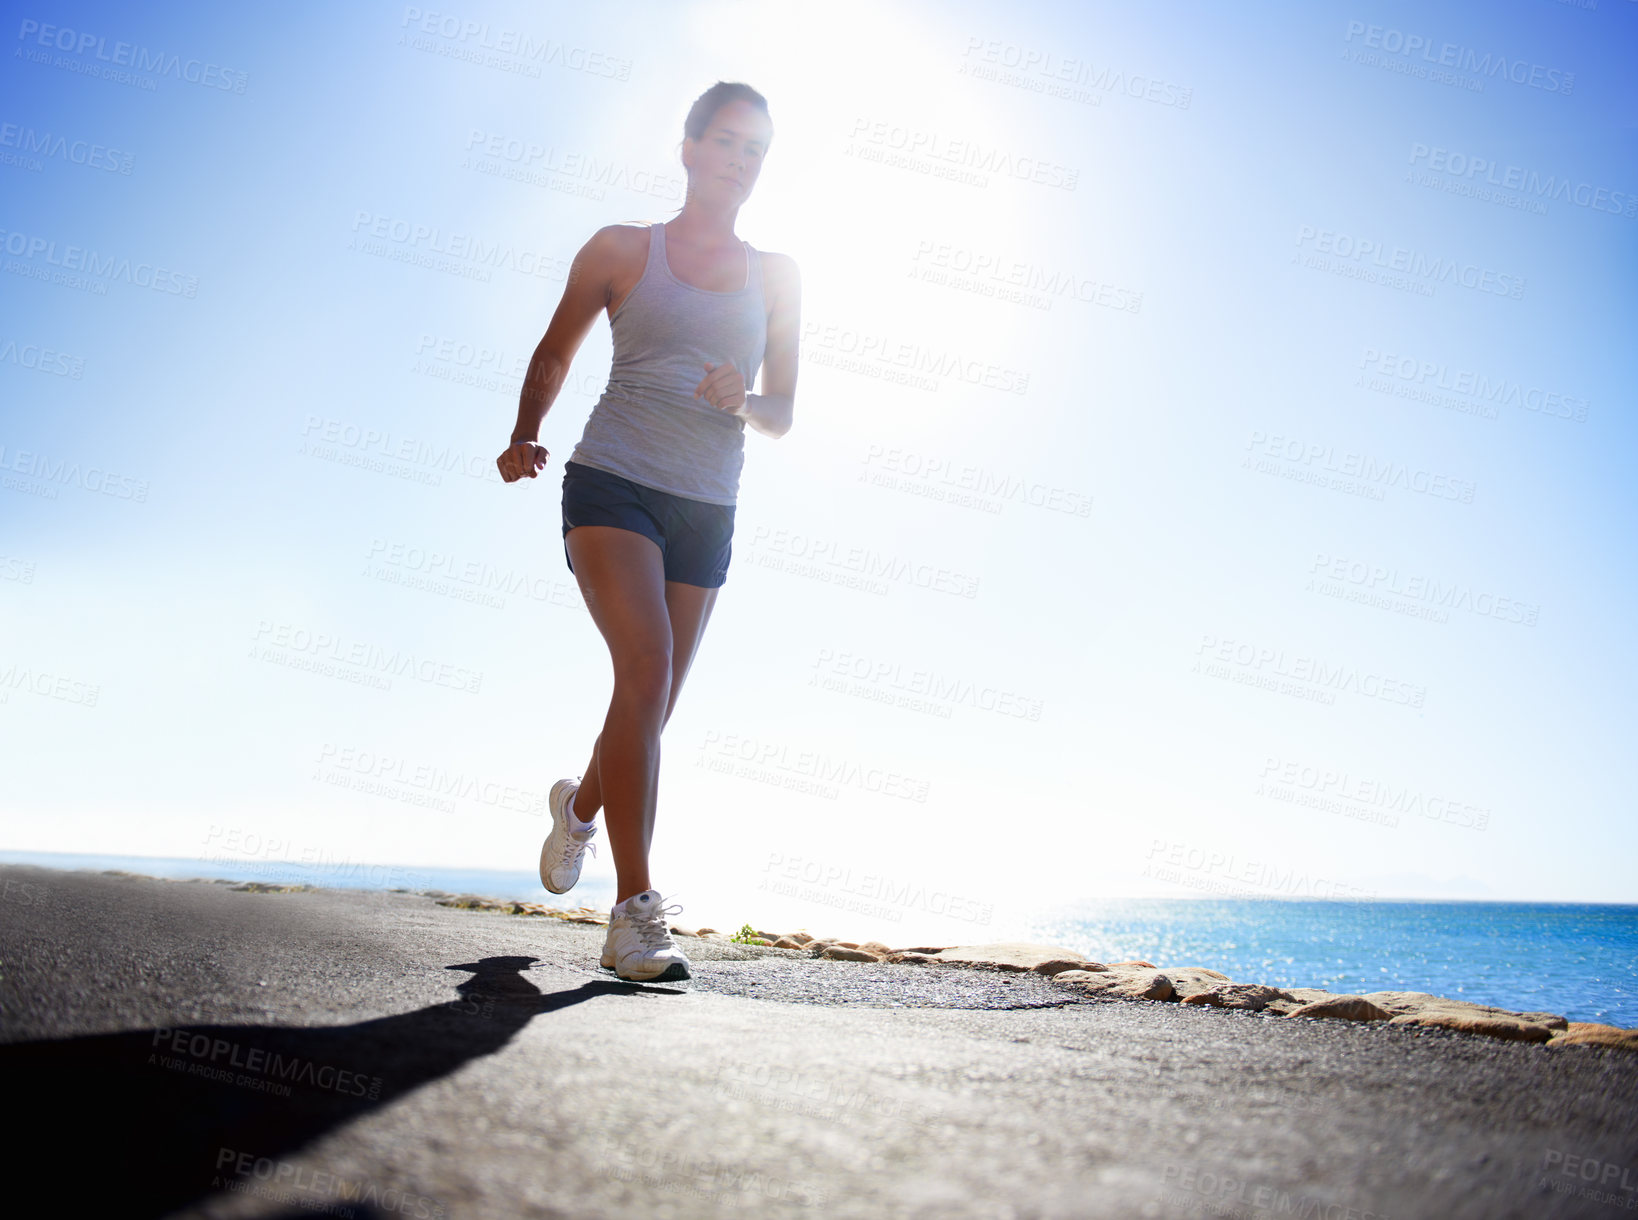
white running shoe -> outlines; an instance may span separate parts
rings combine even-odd
[[[665,918],[665,914],[681,910],[681,905],[664,909],[660,892],[650,889],[613,906],[601,960],[602,968],[615,970],[621,978],[637,981],[665,981],[691,978],[687,957],[673,942]]]
[[[583,854],[597,830],[597,820],[585,824],[566,807],[579,786],[577,780],[561,779],[552,785],[548,801],[553,821],[553,828],[543,845],[540,857],[539,873],[543,886],[552,893],[563,894],[573,888],[580,876]]]

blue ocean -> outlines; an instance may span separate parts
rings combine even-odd
[[[1347,992],[1420,991],[1523,1011],[1554,1012],[1575,1020],[1638,1028],[1638,905],[1454,901],[1312,901],[1273,899],[1111,899],[1043,909],[1016,927],[984,929],[983,940],[1020,939],[1068,947],[1098,961],[1147,960],[1164,966],[1207,965],[1239,981]],[[178,859],[0,851],[0,862],[68,869],[119,869],[153,876],[226,878],[343,888],[436,890],[606,910],[615,899],[611,882],[588,879],[563,898],[544,893],[534,872],[362,865],[340,873],[335,867],[279,862]]]

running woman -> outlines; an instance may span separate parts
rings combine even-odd
[[[661,738],[728,570],[746,424],[775,439],[791,427],[797,374],[800,276],[791,257],[756,250],[734,234],[735,218],[756,183],[773,134],[766,100],[745,83],[718,82],[695,101],[685,121],[682,160],[687,172],[686,202],[669,223],[603,226],[586,242],[572,263],[563,297],[530,363],[509,448],[496,461],[505,482],[537,477],[550,454],[538,441],[541,424],[598,312],[607,311],[614,346],[610,378],[563,470],[562,520],[565,558],[613,661],[613,697],[583,775],[555,782],[548,797],[554,826],[539,856],[542,883],[555,894],[574,886],[603,809],[618,880],[600,965],[631,981],[689,978],[689,961],[670,936],[663,896],[651,886],[648,862],[656,811]],[[747,393],[761,368],[764,394]]]

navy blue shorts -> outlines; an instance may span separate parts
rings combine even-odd
[[[724,584],[730,562],[735,506],[718,505],[669,494],[597,468],[565,460],[562,507],[565,560],[574,571],[565,536],[574,527],[588,525],[612,526],[637,532],[654,541],[662,550],[665,580],[714,589]]]

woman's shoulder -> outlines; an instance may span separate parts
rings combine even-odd
[[[763,266],[764,276],[769,286],[777,292],[788,290],[800,292],[800,272],[798,264],[793,257],[787,254],[762,250],[753,244],[752,248],[756,249]]]

